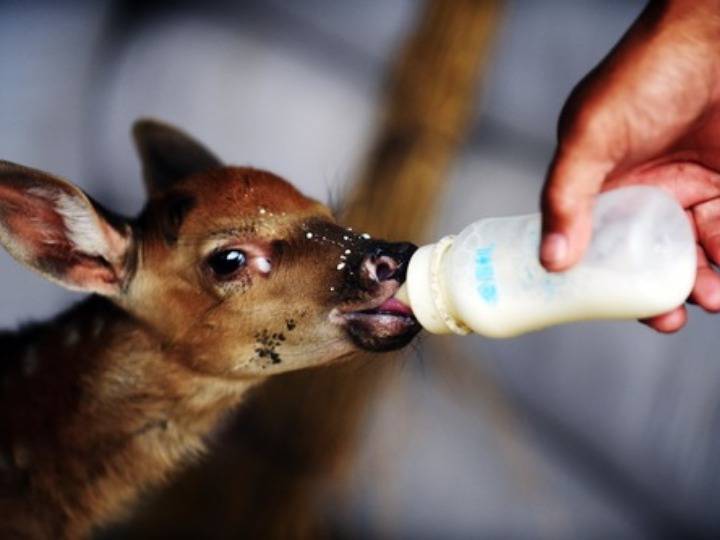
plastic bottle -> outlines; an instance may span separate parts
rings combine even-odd
[[[412,257],[408,267],[407,280],[396,297],[410,306],[421,325],[430,332],[467,334],[471,331],[493,338],[509,337],[565,322],[593,319],[630,319],[645,318],[666,312],[682,304],[690,293],[696,274],[696,246],[690,223],[683,210],[671,196],[660,189],[646,186],[631,186],[604,193],[598,197],[593,214],[593,236],[588,250],[580,263],[567,272],[549,273],[539,264],[540,214],[480,220],[464,229],[457,237],[447,237],[434,244],[423,246]]]

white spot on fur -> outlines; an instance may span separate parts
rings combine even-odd
[[[367,233],[363,233],[362,235],[361,233],[361,238],[368,240],[372,237]]]
[[[342,262],[338,264],[336,268],[338,269],[336,270],[341,270],[345,268],[346,264],[347,263]]]
[[[98,317],[93,321],[92,332],[93,337],[98,337],[104,328],[105,324],[105,320],[101,317]]]
[[[78,343],[79,339],[80,339],[80,335],[78,331],[75,327],[70,327],[67,331],[64,341],[64,345],[67,347],[71,347]]]
[[[261,207],[260,209],[259,207],[259,213],[263,215],[267,213],[267,210],[266,209]]]
[[[22,366],[23,372],[25,376],[32,376],[37,370],[39,361],[37,353],[35,347],[31,346],[26,351],[22,361]]]
[[[265,258],[258,258],[257,263],[257,267],[259,271],[265,274],[269,273],[271,270],[272,266],[269,260]]]
[[[347,249],[343,252],[347,255],[351,254],[353,252],[349,249]]]
[[[333,286],[331,286],[329,290],[331,291],[329,292],[335,292],[335,287]]]
[[[347,241],[349,240],[349,236],[345,235],[343,236],[343,240]]]
[[[313,233],[311,232],[307,232],[305,236],[306,236],[307,239],[312,239],[313,237]]]

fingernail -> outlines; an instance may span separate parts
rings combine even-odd
[[[543,240],[540,252],[540,258],[543,264],[553,267],[559,266],[566,261],[568,254],[568,242],[566,236],[560,233],[549,233]]]

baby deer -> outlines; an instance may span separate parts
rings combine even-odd
[[[144,120],[133,128],[149,199],[138,219],[124,219],[105,210],[72,184],[42,172],[0,161],[0,242],[14,258],[54,282],[93,295],[51,321],[0,334],[0,538],[80,538],[127,510],[140,492],[162,483],[203,450],[203,441],[225,413],[237,405],[248,390],[273,374],[336,362],[358,350],[384,351],[405,346],[420,329],[408,308],[392,297],[402,281],[414,245],[373,240],[336,224],[329,210],[271,173],[249,168],[226,166],[192,138],[162,123]]]

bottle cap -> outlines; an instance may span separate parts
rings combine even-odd
[[[470,329],[454,318],[450,313],[444,299],[441,277],[441,263],[442,257],[453,242],[453,237],[448,236],[436,243],[421,247],[414,253],[408,267],[406,283],[398,293],[407,298],[414,314],[420,324],[428,331],[435,334],[447,334],[454,333],[464,335],[469,333]]]

